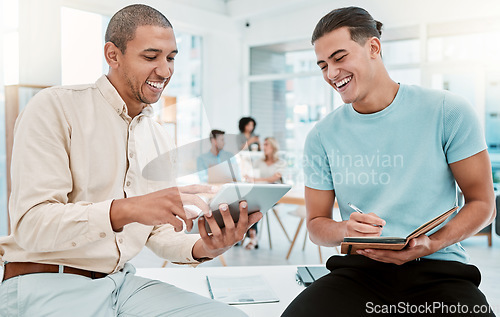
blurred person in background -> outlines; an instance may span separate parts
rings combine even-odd
[[[240,150],[254,150],[255,147],[257,151],[261,151],[259,136],[254,133],[257,124],[255,120],[251,117],[242,117],[239,122],[239,127],[240,133],[237,140]]]
[[[254,172],[254,177],[250,177],[246,176],[245,178],[248,182],[261,183],[282,183],[282,176],[286,167],[286,162],[278,157],[279,145],[274,137],[267,137],[263,144],[264,157],[253,162]],[[258,247],[257,222],[248,230],[247,235],[243,243],[244,247],[247,249],[253,249]]]

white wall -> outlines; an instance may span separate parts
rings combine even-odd
[[[52,85],[60,84],[61,80],[61,61],[60,20],[60,0],[50,0],[46,1],[32,0],[19,0],[19,7],[19,84]]]

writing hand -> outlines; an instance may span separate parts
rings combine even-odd
[[[347,229],[346,234],[347,237],[352,237],[375,236],[380,236],[382,232],[383,227],[387,222],[373,213],[364,214],[353,212],[350,217],[346,224]]]

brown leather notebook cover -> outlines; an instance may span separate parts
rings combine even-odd
[[[346,237],[341,244],[341,254],[355,254],[358,249],[377,249],[396,250],[400,250],[404,248],[412,238],[418,237],[420,235],[428,232],[445,221],[445,220],[459,208],[456,206],[451,209],[425,223],[409,234],[406,238],[388,237]]]

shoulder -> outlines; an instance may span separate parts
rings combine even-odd
[[[69,107],[73,105],[78,107],[78,103],[82,101],[82,95],[92,93],[96,88],[95,84],[87,84],[89,85],[66,86],[54,86],[42,90],[33,97],[24,110],[30,111],[41,112],[51,109],[53,110],[57,108],[61,109]]]
[[[312,142],[317,143],[321,141],[324,137],[334,135],[339,126],[348,119],[348,113],[350,105],[344,104],[334,110],[322,119],[318,121],[308,133],[306,139],[306,144]]]
[[[405,94],[405,98],[406,102],[418,103],[420,107],[430,107],[441,106],[445,110],[458,107],[459,108],[464,108],[470,107],[470,103],[463,97],[450,91],[426,88],[420,86],[412,85],[404,85]]]
[[[231,152],[225,150],[221,150],[219,154],[219,156],[224,157],[231,157],[235,155]],[[208,152],[207,154],[209,154]]]
[[[207,152],[200,154],[198,157],[199,160],[204,160],[209,158],[211,154],[210,152]]]

